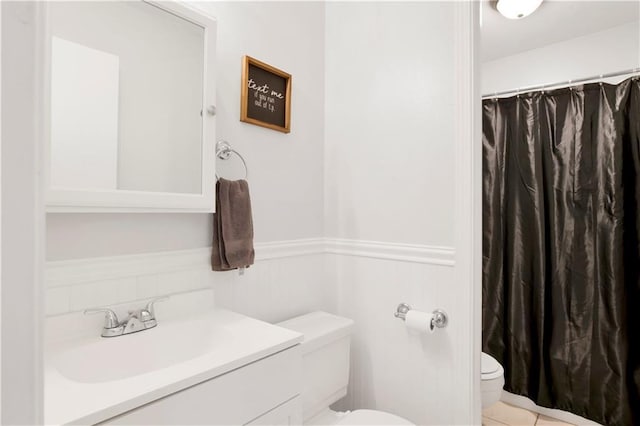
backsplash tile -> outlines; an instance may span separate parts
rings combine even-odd
[[[192,270],[177,271],[159,274],[138,276],[73,284],[69,286],[57,287],[47,289],[46,307],[47,315],[55,315],[70,312],[79,311],[89,308],[114,305],[139,300],[147,300],[159,296],[186,292],[211,287],[203,280],[204,271],[200,268]]]
[[[82,312],[74,311],[47,317],[45,321],[45,345],[61,343],[66,340],[89,336],[98,336],[104,326],[104,315],[93,315],[85,316]],[[158,320],[162,323],[166,321],[180,319],[210,311],[214,305],[214,297],[212,289],[204,289],[173,295],[155,307]],[[142,308],[141,301],[131,301],[123,303],[109,305],[120,319],[125,318],[129,310]]]
[[[60,287],[58,288],[49,289],[47,293],[46,308],[46,315],[54,315],[69,312],[70,308],[70,287]]]
[[[109,305],[117,303],[118,299],[118,293],[117,288],[118,280],[105,280],[101,281],[91,282],[85,284],[75,285],[70,288],[70,311],[78,311],[83,309]]]
[[[204,287],[203,282],[203,271],[201,267],[196,269],[182,270],[158,275],[158,294],[167,294],[198,289]]]
[[[117,297],[116,302],[126,301],[127,300],[133,300],[137,299],[137,277],[130,277],[117,280],[115,284],[117,288]]]
[[[84,309],[102,306],[131,305],[139,308],[152,298],[169,295],[188,294],[204,289],[215,291],[216,305],[263,320],[276,322],[307,312],[320,309],[333,311],[335,290],[327,279],[324,250],[318,239],[309,239],[258,245],[256,251],[256,263],[246,270],[245,275],[239,275],[238,271],[212,272],[210,268],[210,248],[178,251],[49,262],[45,271],[46,287],[46,316],[59,317],[69,313],[81,313]]]
[[[152,275],[148,275],[138,276],[137,279],[136,289],[137,297],[141,299],[157,297],[159,293],[158,292],[158,284],[159,278],[157,274]]]
[[[46,316],[52,316],[81,311],[88,308],[117,305],[132,302],[143,302],[159,296],[183,293],[201,289],[211,288],[211,282],[205,279],[208,269],[208,249],[157,253],[151,253],[144,255],[119,256],[106,258],[80,259],[76,261],[51,262],[47,265]]]

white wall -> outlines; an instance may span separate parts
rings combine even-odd
[[[217,78],[218,96],[217,130],[218,138],[229,141],[245,158],[249,168],[256,241],[262,242],[317,237],[323,234],[323,203],[324,79],[324,5],[320,2],[203,2],[194,4],[218,18],[218,74]],[[242,55],[249,55],[292,74],[291,133],[285,134],[239,121],[241,60]],[[242,171],[242,164],[232,157],[236,170]],[[231,176],[221,167],[228,166],[218,161],[222,175]]]
[[[633,22],[600,32],[535,49],[487,62],[482,64],[482,93],[487,94],[541,84],[560,82],[631,69],[640,68],[640,22]],[[615,82],[620,81],[622,77],[609,80]]]
[[[165,251],[190,249],[210,246],[212,237],[212,215],[179,213],[165,214],[47,214],[47,260],[52,261]]]
[[[194,2],[195,6],[203,9],[218,20],[217,63],[217,138],[229,141],[245,158],[249,167],[256,242],[280,241],[323,236],[323,232],[324,50],[324,5],[319,2],[284,3],[272,2],[228,2],[202,3]],[[47,220],[47,260],[57,260],[99,256],[107,256],[204,247],[211,244],[211,215],[189,214],[49,214]],[[293,74],[292,120],[291,133],[286,134],[239,122],[241,57],[247,54]],[[221,175],[233,178],[242,176],[242,164],[233,157],[225,163],[218,160]]]
[[[347,239],[354,248],[343,254],[330,254],[328,261],[339,290],[338,301],[340,314],[356,319],[356,331],[353,342],[352,373],[349,395],[343,406],[354,408],[376,408],[399,414],[418,424],[454,424],[461,393],[453,384],[456,353],[466,349],[456,338],[456,328],[464,327],[466,314],[455,301],[459,287],[453,285],[453,262],[440,264],[433,256],[441,246],[452,246],[454,238],[453,207],[453,145],[454,114],[453,3],[444,2],[352,3],[327,3],[326,10],[326,131],[326,234],[331,239]],[[392,317],[399,302],[407,302],[416,309],[429,311],[437,307],[446,309],[452,317],[451,326],[445,331],[424,338],[408,334],[402,322]],[[381,242],[379,255],[363,256],[358,254],[372,246],[366,239]],[[401,248],[406,255],[394,256],[393,251]]]
[[[353,2],[327,4],[326,65],[326,181],[327,235],[354,239],[438,245],[451,245],[453,240],[452,193],[453,166],[452,127],[453,101],[452,91],[453,53],[451,30],[451,5],[441,2],[414,4],[403,2],[397,4]]]

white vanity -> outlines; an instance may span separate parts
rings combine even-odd
[[[213,424],[235,425],[254,424],[285,425],[301,424],[301,409],[298,395],[301,391],[301,334],[225,310],[214,309],[206,305],[194,308],[197,299],[214,301],[210,290],[188,296],[175,296],[158,309],[158,326],[142,332],[108,338],[100,337],[101,324],[99,319],[84,316],[80,313],[48,320],[48,340],[45,355],[45,424],[61,424],[166,425]],[[70,337],[69,329],[78,321],[85,324]]]

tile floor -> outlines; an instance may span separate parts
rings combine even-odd
[[[574,425],[517,407],[501,402],[499,402],[483,410],[482,425],[485,426],[572,426]]]

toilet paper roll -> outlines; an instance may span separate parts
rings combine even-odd
[[[410,310],[406,315],[405,320],[405,324],[408,329],[422,333],[428,333],[430,334],[434,332],[435,328],[436,327],[432,327],[432,320],[434,314],[415,310]]]

